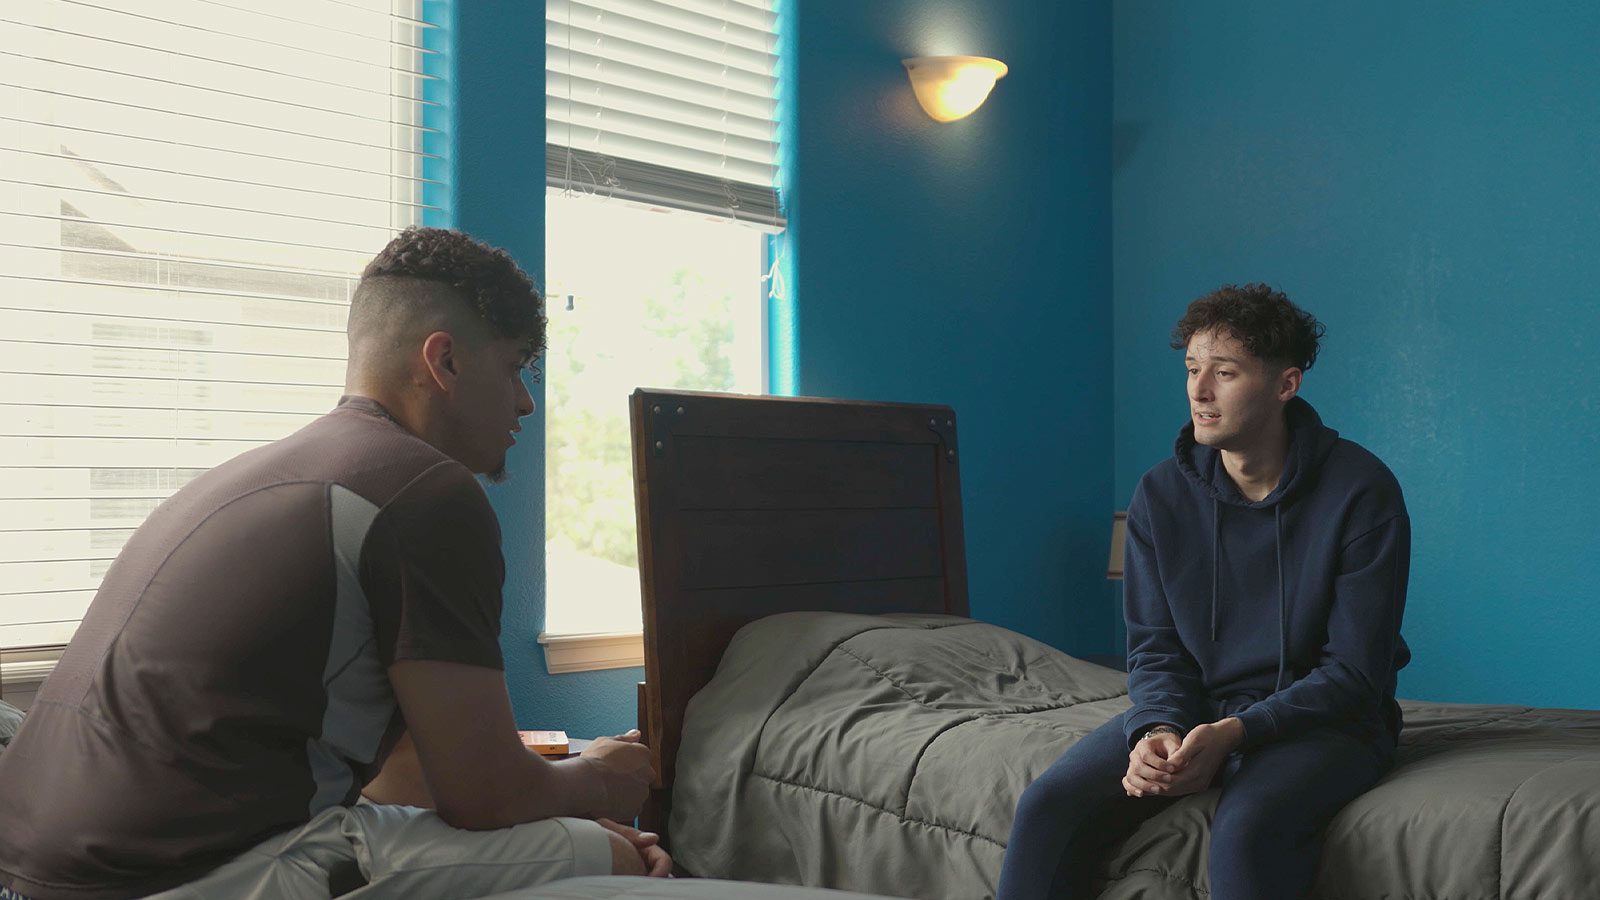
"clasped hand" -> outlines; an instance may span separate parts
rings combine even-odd
[[[652,832],[647,832],[603,818],[595,820],[608,831],[620,836],[639,857],[638,865],[619,870],[615,874],[632,874],[653,877],[671,877],[673,862],[669,854],[659,846],[659,836]]]
[[[1231,718],[1197,726],[1180,741],[1175,734],[1161,733],[1139,741],[1129,754],[1129,769],[1121,782],[1129,797],[1161,796],[1177,797],[1199,792],[1209,787],[1223,761],[1239,746],[1243,738],[1243,725],[1238,719]]]
[[[596,738],[578,757],[590,765],[598,777],[600,796],[593,798],[597,807],[594,817],[625,821],[633,819],[638,813],[648,794],[654,775],[650,750],[641,741],[640,732],[632,730],[623,735]]]
[[[605,799],[602,805],[605,813],[595,818],[601,826],[621,839],[638,857],[637,863],[623,858],[633,855],[624,851],[619,857],[616,838],[613,838],[614,863],[618,874],[635,874],[669,878],[673,860],[659,844],[659,836],[618,822],[612,818],[633,819],[645,799],[654,777],[649,749],[642,742],[640,732],[635,729],[619,736],[598,738],[579,756],[600,772]]]

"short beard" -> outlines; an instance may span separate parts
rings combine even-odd
[[[504,462],[493,471],[484,474],[485,480],[492,484],[502,484],[509,480],[510,474]]]

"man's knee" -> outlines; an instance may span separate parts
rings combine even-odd
[[[1315,874],[1318,855],[1317,839],[1318,829],[1303,816],[1277,817],[1236,809],[1226,816],[1221,809],[1213,822],[1208,865],[1211,896],[1219,898],[1267,898],[1302,897],[1309,889]]]
[[[612,855],[612,875],[645,875],[646,871],[642,858],[637,848],[622,835],[608,830],[607,833]]]
[[[1020,824],[1060,818],[1065,811],[1082,802],[1083,785],[1074,779],[1060,778],[1041,778],[1029,784],[1019,799],[1014,815],[1015,823]]]
[[[1127,766],[1126,752],[1113,747],[1075,747],[1043,773],[1026,788],[1019,800],[1017,815],[1058,814],[1062,808],[1101,803],[1123,796],[1120,780]]]
[[[1264,839],[1271,839],[1281,827],[1289,824],[1274,815],[1274,811],[1254,805],[1235,802],[1230,804],[1225,797],[1219,804],[1213,816],[1211,828],[1213,843],[1253,845]]]
[[[1211,856],[1214,861],[1228,859],[1244,864],[1294,854],[1312,845],[1322,823],[1314,820],[1305,810],[1277,804],[1261,807],[1223,803],[1216,809],[1211,828]]]

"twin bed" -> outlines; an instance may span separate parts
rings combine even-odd
[[[694,880],[647,884],[619,878],[560,882],[518,897],[836,897],[821,886],[878,895],[967,899],[992,896],[1016,797],[1071,743],[1128,706],[1124,676],[1011,632],[968,619],[955,414],[948,407],[640,391],[632,399],[646,662],[639,717],[661,773],[642,824],[663,834],[680,866],[699,876],[812,887],[753,886]],[[1402,702],[1407,722],[1396,771],[1343,811],[1328,828],[1315,899],[1573,900],[1600,897],[1600,712]],[[1207,825],[1217,794],[1206,792],[1180,800],[1144,824],[1106,860],[1101,899],[1200,900],[1208,896],[1205,868]]]

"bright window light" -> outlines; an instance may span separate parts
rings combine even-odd
[[[112,560],[148,512],[197,474],[242,452],[286,435],[333,407],[343,388],[348,297],[362,266],[399,229],[422,220],[424,42],[419,0],[280,0],[269,5],[231,0],[29,0],[0,3],[0,647],[69,641]]]
[[[764,392],[762,257],[766,233],[728,220],[551,189],[547,197],[547,269],[550,349],[546,361],[546,510],[547,632],[554,634],[620,633],[640,630],[640,597],[627,398],[637,386],[749,393]]]

